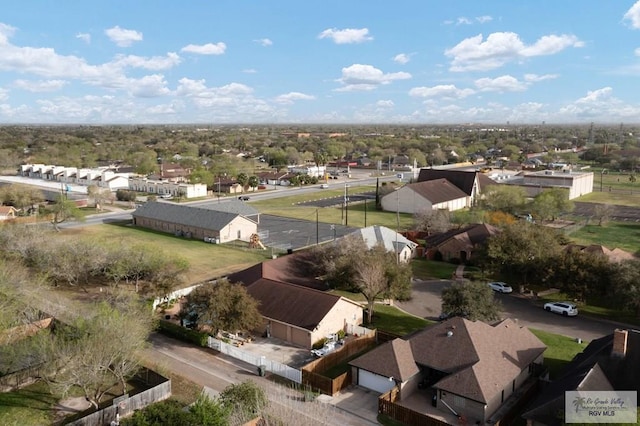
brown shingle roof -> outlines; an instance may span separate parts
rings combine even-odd
[[[454,185],[470,196],[472,195],[474,183],[477,177],[480,191],[484,190],[487,186],[497,184],[491,179],[480,172],[470,171],[422,168],[420,171],[417,181],[420,182],[428,181],[445,178]]]
[[[425,329],[408,338],[412,353],[412,359],[405,352],[398,352],[402,356],[388,357],[392,350],[382,346],[351,362],[350,364],[387,377],[392,376],[388,373],[408,374],[413,370],[413,365],[428,367],[449,374],[437,383],[434,387],[483,403],[490,401],[495,395],[503,389],[546,349],[545,345],[527,329],[519,326],[509,319],[492,326],[479,321],[471,321],[457,317]]]
[[[306,255],[305,251],[300,251],[271,260],[266,261],[230,275],[227,278],[232,282],[240,282],[246,285],[249,285],[262,278],[299,285],[319,290],[327,290],[327,285],[323,282],[308,274],[304,269],[301,262]]]
[[[375,350],[369,352],[349,363],[350,365],[367,370],[386,377],[392,377],[402,381],[406,381],[419,372],[418,367],[414,361],[410,342],[401,338],[397,338],[380,346]]]
[[[437,179],[410,184],[406,186],[424,198],[428,200],[433,204],[437,204],[462,198],[468,196],[467,194],[446,179],[442,178],[443,179]]]
[[[260,279],[247,286],[247,292],[259,302],[259,311],[265,317],[302,328],[313,331],[335,305],[341,300],[340,296],[335,295],[304,287],[292,284],[279,282],[267,279]]]

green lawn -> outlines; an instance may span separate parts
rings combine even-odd
[[[640,224],[636,223],[622,222],[608,222],[605,226],[591,225],[586,225],[570,234],[571,239],[578,244],[600,244],[605,246],[610,249],[619,248],[635,254],[640,253]]]
[[[52,407],[57,403],[58,398],[51,394],[47,385],[43,382],[38,382],[34,384],[12,392],[0,393],[0,423],[4,426],[39,426],[53,424],[53,416]]]
[[[540,339],[547,347],[547,349],[544,354],[544,364],[549,370],[551,379],[554,379],[562,369],[575,355],[579,353],[587,346],[588,342],[577,343],[574,339],[568,337],[550,333],[545,331],[534,329],[529,330]]]
[[[453,273],[456,269],[458,265],[445,262],[428,260],[421,258],[416,258],[412,260],[411,265],[414,277],[420,279],[451,279]]]
[[[606,191],[602,192],[593,192],[574,199],[574,201],[618,205],[637,207],[640,203],[640,185],[639,183],[637,189],[623,192],[610,192]],[[595,183],[594,188],[595,190]]]
[[[348,220],[348,225],[354,227],[365,227],[365,206],[363,202],[349,204],[345,220],[345,216],[341,206],[320,208],[309,206],[300,205],[301,202],[318,200],[333,197],[344,197],[344,187],[336,189],[329,189],[309,194],[294,195],[273,199],[251,202],[251,205],[263,214],[268,214],[299,219],[316,221],[316,215],[319,222],[343,224]],[[373,200],[368,200],[366,207],[366,226],[379,225],[394,229],[398,228],[398,218],[399,220],[399,230],[410,229],[414,223],[413,215],[402,213],[398,215],[394,212],[384,212],[375,210],[375,204]],[[349,195],[375,191],[375,186],[356,186],[349,188]]]
[[[374,328],[383,331],[403,336],[407,334],[421,329],[434,322],[421,318],[409,315],[395,307],[387,305],[376,304],[374,310],[373,319],[372,324],[364,324],[368,328]]]
[[[114,244],[125,242],[133,244],[143,244],[168,253],[176,253],[188,260],[190,265],[187,275],[187,283],[194,283],[221,276],[241,270],[270,258],[271,251],[248,249],[246,243],[237,242],[221,245],[210,244],[199,240],[191,240],[167,234],[130,226],[107,224],[62,230],[61,234],[75,237],[85,237],[100,241],[108,241]]]

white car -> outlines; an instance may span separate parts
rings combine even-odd
[[[549,302],[544,305],[544,308],[546,311],[560,314],[564,316],[575,316],[579,313],[576,305],[570,302]]]
[[[327,184],[321,184],[320,187],[322,189],[328,189],[329,187],[329,185]]]
[[[491,289],[497,292],[504,293],[512,293],[513,289],[510,286],[503,282],[490,282],[488,284]]]

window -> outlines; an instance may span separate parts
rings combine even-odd
[[[241,230],[238,230],[237,233],[237,238],[240,239],[241,239]]]

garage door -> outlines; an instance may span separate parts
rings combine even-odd
[[[389,380],[389,378],[382,376],[360,369],[359,371],[358,382],[359,386],[381,393],[384,393],[391,389],[395,384],[394,382]]]

